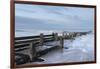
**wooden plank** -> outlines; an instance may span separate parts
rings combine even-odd
[[[44,35],[44,37],[49,37],[54,35],[51,34],[49,35]]]
[[[30,48],[25,48],[27,47],[23,48],[15,49],[15,53],[16,52],[22,51],[28,49]]]
[[[44,40],[44,42],[46,42],[55,41],[52,39],[48,39]]]
[[[39,39],[35,40],[36,39],[32,40],[27,40],[19,41],[15,41],[15,44],[26,43],[35,42],[39,42]]]
[[[20,37],[15,37],[15,40],[20,40],[29,39],[36,38],[40,38],[39,34],[38,36],[32,36]],[[54,36],[51,34],[49,35],[45,35],[42,37],[45,37]]]
[[[15,37],[15,40],[19,40],[30,39],[35,38],[39,38],[41,36],[29,36],[25,37]]]
[[[17,45],[13,47],[15,48],[19,48],[29,46],[29,44],[20,44],[22,45]]]

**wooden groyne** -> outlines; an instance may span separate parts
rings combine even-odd
[[[52,50],[53,50],[59,47],[59,48],[63,49],[64,45],[64,39],[74,39],[74,38],[79,36],[88,34],[90,32],[64,32],[63,31],[62,36],[58,36],[58,33],[53,33],[49,35],[44,35],[43,33],[39,33],[41,34],[37,36],[33,36],[21,37],[16,37],[15,40],[15,55],[18,56],[22,56],[23,60],[21,63],[18,59],[18,58],[15,57],[16,63],[17,64],[21,64],[32,61],[35,59],[33,58],[39,57],[51,51]],[[48,44],[49,41],[49,43],[52,42],[50,43],[55,42],[59,42],[57,45],[57,43],[52,45]]]
[[[28,60],[32,61],[35,57],[38,57],[47,53],[53,49],[57,48],[57,47],[61,45],[53,45],[48,47],[44,46],[45,44],[45,43],[49,42],[58,41],[57,37],[58,37],[57,33],[53,33],[49,35],[43,35],[41,32],[41,34],[37,36],[33,36],[21,37],[16,37],[15,40],[15,54],[22,54],[23,55],[24,54],[28,56],[29,56],[30,59]],[[20,64],[19,62],[18,64]]]

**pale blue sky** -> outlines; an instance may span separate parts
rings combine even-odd
[[[28,32],[34,30],[37,32],[38,31],[54,31],[52,30],[57,31],[86,31],[93,30],[94,16],[94,8],[87,8],[71,7],[67,7],[55,6],[51,6],[35,5],[20,4],[16,4],[15,7],[15,31],[17,35],[17,32]]]

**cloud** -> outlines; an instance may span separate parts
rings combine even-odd
[[[30,29],[37,30],[56,30],[71,31],[82,31],[91,30],[93,29],[94,19],[94,9],[90,8],[84,8],[68,7],[52,6],[48,6],[32,5],[20,4],[16,4],[15,9],[15,26],[16,30],[19,29],[19,30],[21,29],[32,30]]]

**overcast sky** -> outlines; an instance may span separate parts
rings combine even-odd
[[[24,32],[34,31],[34,33],[38,31],[44,31],[42,32],[46,31],[44,32],[49,31],[88,31],[93,30],[94,16],[94,9],[92,8],[87,8],[71,7],[67,7],[55,6],[51,6],[35,5],[20,4],[16,4],[15,7],[15,31],[16,33],[21,32],[21,33]]]

